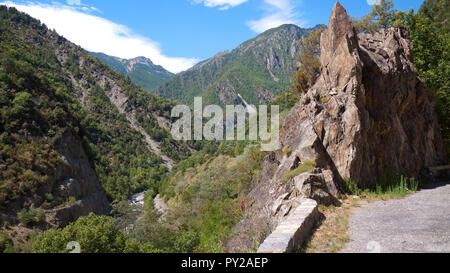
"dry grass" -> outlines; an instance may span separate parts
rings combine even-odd
[[[321,221],[308,242],[305,245],[299,252],[306,253],[338,253],[350,240],[350,236],[348,233],[350,217],[352,216],[353,210],[355,208],[360,207],[364,204],[380,201],[385,201],[395,199],[400,199],[405,197],[405,195],[387,194],[382,194],[378,195],[365,193],[358,197],[354,196],[345,196],[343,200],[341,200],[342,205],[339,207],[332,206],[328,207],[320,205],[319,210],[321,217]]]
[[[320,205],[319,210],[321,214],[322,220],[320,224],[315,231],[312,237],[300,252],[307,253],[335,253],[344,247],[346,243],[350,241],[350,237],[348,233],[349,224],[349,220],[352,213],[352,208],[359,206],[359,200],[350,197],[341,201],[342,205],[339,207],[332,206],[328,207]]]

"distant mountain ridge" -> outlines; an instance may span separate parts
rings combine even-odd
[[[129,77],[133,83],[150,92],[156,87],[169,79],[175,75],[168,71],[159,65],[155,65],[151,60],[145,57],[138,57],[131,59],[124,59],[117,57],[107,55],[103,53],[98,53],[90,52],[90,54],[97,58],[101,61],[109,65],[113,69]]]
[[[276,96],[289,90],[293,74],[296,70],[296,58],[299,52],[298,40],[308,35],[309,29],[303,29],[295,25],[287,24],[267,31],[250,40],[243,43],[232,51],[220,52],[213,57],[198,64],[186,71],[178,74],[156,88],[154,93],[162,97],[174,99],[189,105],[193,103],[193,97],[202,96],[205,103],[216,104],[225,104],[242,103],[241,96],[251,104],[257,104],[270,102]],[[314,29],[321,27],[317,25]]]

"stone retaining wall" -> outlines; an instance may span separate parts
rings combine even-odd
[[[258,253],[291,253],[296,251],[309,237],[315,224],[319,218],[318,205],[316,201],[309,199],[305,199],[288,218],[281,223],[276,229],[263,243],[258,250]]]

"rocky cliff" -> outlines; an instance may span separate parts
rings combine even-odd
[[[447,162],[438,125],[433,108],[433,99],[418,76],[412,61],[413,48],[405,29],[382,29],[375,33],[357,34],[346,11],[341,4],[337,2],[331,15],[328,28],[321,36],[321,73],[317,81],[295,106],[285,120],[280,137],[282,144],[282,149],[266,158],[264,162],[262,177],[247,198],[254,204],[247,212],[246,216],[237,227],[238,232],[244,229],[253,230],[252,239],[260,241],[291,213],[303,198],[308,197],[326,205],[339,203],[337,199],[343,179],[351,179],[363,187],[372,186],[378,177],[382,176],[389,167],[413,176],[425,175],[427,167]]]
[[[322,157],[329,157],[341,177],[350,178],[361,186],[369,185],[389,167],[404,171],[410,175],[422,175],[427,167],[445,162],[445,156],[438,123],[433,109],[433,100],[430,93],[426,90],[413,65],[413,48],[405,29],[382,29],[375,33],[366,33],[357,35],[344,8],[338,2],[332,13],[327,31],[321,36],[321,75],[316,83],[296,106],[287,119],[281,136],[283,147],[290,147],[295,151],[298,147],[298,128],[304,126],[314,130],[318,145],[325,153],[316,150]],[[309,159],[294,152],[291,158],[297,156],[302,160]]]
[[[81,142],[69,130],[55,140],[55,148],[60,154],[62,159],[53,176],[45,187],[39,189],[39,193],[34,196],[38,200],[32,200],[30,203],[37,207],[43,207],[46,211],[47,224],[57,227],[62,227],[67,225],[76,220],[81,216],[86,216],[92,212],[99,215],[107,215],[110,211],[110,206],[104,190],[101,186],[97,176],[89,161],[88,157]],[[45,192],[53,192],[53,201],[48,204],[42,206],[42,203],[46,201],[43,197]],[[53,206],[56,204],[62,204],[59,206]]]

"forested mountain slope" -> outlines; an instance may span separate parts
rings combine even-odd
[[[171,102],[151,95],[135,86],[124,76],[114,71],[86,52],[29,16],[14,9],[0,6],[0,205],[0,221],[15,224],[19,221],[28,226],[38,224],[64,225],[81,215],[91,212],[108,213],[109,202],[128,198],[133,193],[148,189],[156,189],[160,177],[178,161],[191,152],[186,144],[173,141],[169,132]]]
[[[268,103],[276,96],[289,90],[291,85],[291,79],[296,69],[296,58],[299,52],[298,40],[308,34],[308,30],[300,28],[294,25],[283,25],[267,31],[253,39],[242,44],[230,52],[222,52],[211,58],[198,64],[189,70],[178,74],[160,86],[155,89],[155,93],[164,97],[174,99],[189,105],[193,104],[193,97],[198,96],[203,97],[205,103],[226,104],[242,103],[239,94],[250,104]]]

